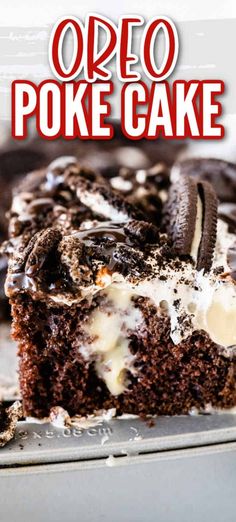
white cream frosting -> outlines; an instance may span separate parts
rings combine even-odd
[[[111,178],[110,182],[112,187],[115,189],[125,193],[131,191],[133,186],[132,182],[121,177],[122,176],[117,176],[112,178]]]
[[[204,330],[215,343],[227,348],[236,344],[236,286],[230,277],[222,278],[214,273],[215,268],[223,266],[226,274],[231,271],[227,263],[227,250],[235,241],[235,236],[227,232],[228,226],[223,221],[218,220],[217,240],[212,269],[209,274],[204,274],[203,270],[199,271],[195,270],[191,264],[183,262],[181,270],[173,272],[168,266],[161,270],[156,278],[140,282],[135,289],[135,293],[151,298],[158,307],[164,301],[168,309],[171,322],[171,338],[176,345],[186,338],[195,330]],[[186,316],[190,320],[181,323]],[[166,278],[162,281],[163,274]]]
[[[213,270],[222,266],[224,274],[230,274],[230,268],[227,263],[227,251],[235,241],[235,236],[229,233],[227,224],[218,219],[218,228],[216,245],[212,268],[210,272],[205,275],[203,270],[197,271],[191,263],[181,261],[181,266],[178,270],[174,269],[168,264],[161,268],[157,267],[153,256],[149,261],[153,266],[153,270],[158,268],[158,273],[152,277],[145,278],[133,283],[118,273],[106,274],[99,286],[95,284],[81,291],[83,296],[94,295],[105,289],[114,289],[127,292],[129,296],[140,296],[148,298],[159,308],[164,306],[169,312],[171,326],[170,336],[175,345],[179,343],[195,331],[203,329],[215,343],[226,349],[236,345],[236,285],[229,275],[223,278]],[[66,300],[64,295],[50,297],[55,301],[70,304],[75,301]]]
[[[126,369],[135,374],[135,370],[133,366],[134,358],[129,349],[129,343],[128,332],[135,329],[142,321],[142,315],[139,309],[135,307],[132,301],[132,292],[111,285],[105,292],[106,299],[110,305],[105,309],[96,309],[91,315],[88,322],[85,326],[85,331],[93,341],[85,345],[80,350],[85,359],[91,359],[91,355],[95,357],[95,366],[97,374],[105,383],[111,394],[118,395],[124,391],[127,385]]]
[[[17,194],[13,199],[12,206],[11,211],[12,209],[12,213],[15,213],[19,215],[24,214],[27,212],[29,203],[32,199],[32,195],[31,193],[23,192],[24,193]]]

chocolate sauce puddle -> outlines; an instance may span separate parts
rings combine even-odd
[[[117,265],[118,265],[117,261],[114,257],[115,250],[117,247],[117,245],[132,246],[132,244],[130,240],[127,236],[124,231],[124,223],[115,223],[107,222],[102,225],[94,227],[90,229],[84,231],[80,231],[75,234],[87,247],[92,247],[96,248],[96,242],[99,241],[98,245],[101,251],[102,255],[109,258],[109,262],[107,266],[108,270],[114,271]],[[101,244],[101,240],[105,240],[106,241]],[[89,258],[87,261],[89,262]]]

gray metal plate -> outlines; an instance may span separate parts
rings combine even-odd
[[[236,440],[236,414],[223,414],[205,415],[168,418],[157,418],[154,427],[150,428],[143,422],[138,419],[115,419],[108,422],[102,422],[88,429],[68,428],[57,428],[50,424],[45,424],[22,422],[18,423],[15,439],[4,448],[0,448],[0,467],[9,466],[77,461],[89,459],[99,459],[113,455],[135,454],[165,451],[175,449],[221,443]],[[16,376],[16,352],[14,343],[9,342],[9,325],[0,325],[0,367],[4,372],[5,382],[0,382],[0,392],[2,389],[6,397],[14,400],[14,393],[11,398],[9,393],[17,388]]]
[[[186,416],[172,418],[164,417],[156,419],[155,426],[150,428],[147,424],[138,419],[126,420],[115,419],[108,422],[102,422],[88,429],[76,428],[58,428],[50,424],[43,424],[22,422],[18,423],[16,434],[14,440],[0,450],[0,467],[8,466],[78,461],[93,459],[99,459],[103,457],[125,455],[136,455],[142,453],[149,453],[221,443],[231,441],[236,441],[236,414],[215,414],[213,415]]]
[[[21,467],[13,469],[5,468],[0,471],[0,522],[16,521],[21,522],[100,522],[212,522],[235,522],[236,504],[235,500],[236,482],[236,442],[211,446],[162,452],[138,456],[116,457],[111,467],[107,459]]]

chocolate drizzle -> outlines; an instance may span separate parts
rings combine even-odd
[[[88,254],[90,253],[92,246],[95,253],[97,249],[97,255],[107,260],[107,267],[108,271],[112,272],[116,270],[119,266],[119,262],[116,255],[119,248],[127,245],[132,247],[132,243],[129,237],[125,233],[123,223],[118,223],[106,222],[101,225],[92,228],[85,231],[76,232],[75,236],[78,238],[86,245]],[[91,262],[88,255],[87,260],[88,266]]]
[[[97,240],[109,240],[117,243],[130,244],[129,240],[124,230],[124,224],[121,223],[105,222],[100,225],[83,231],[76,232],[75,236],[77,237],[86,244],[89,245],[93,242]]]

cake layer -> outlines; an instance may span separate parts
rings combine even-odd
[[[135,311],[134,318],[127,318],[125,330],[118,339],[116,329],[110,330],[109,322],[104,321],[104,313],[113,313],[113,321],[116,313],[98,296],[91,305],[51,306],[44,302],[38,302],[20,293],[13,303],[13,335],[19,344],[20,366],[20,383],[25,415],[43,417],[49,415],[51,408],[59,405],[68,411],[70,415],[78,414],[85,415],[101,409],[117,408],[117,414],[130,413],[145,416],[151,414],[169,415],[188,414],[193,407],[203,411],[209,405],[218,408],[229,408],[236,405],[236,356],[226,357],[223,352],[203,331],[194,333],[176,346],[171,339],[169,318],[163,310],[158,311],[148,299],[140,298],[134,301]],[[88,326],[94,319],[94,313],[100,314],[99,337],[94,343],[89,335]],[[117,362],[116,348],[122,349],[122,343],[126,358]],[[114,341],[113,350],[106,351],[106,342],[111,343],[111,333]],[[127,326],[134,327],[137,320],[136,329],[127,330]],[[101,327],[106,328],[101,337]],[[126,352],[128,345],[128,357]]]

